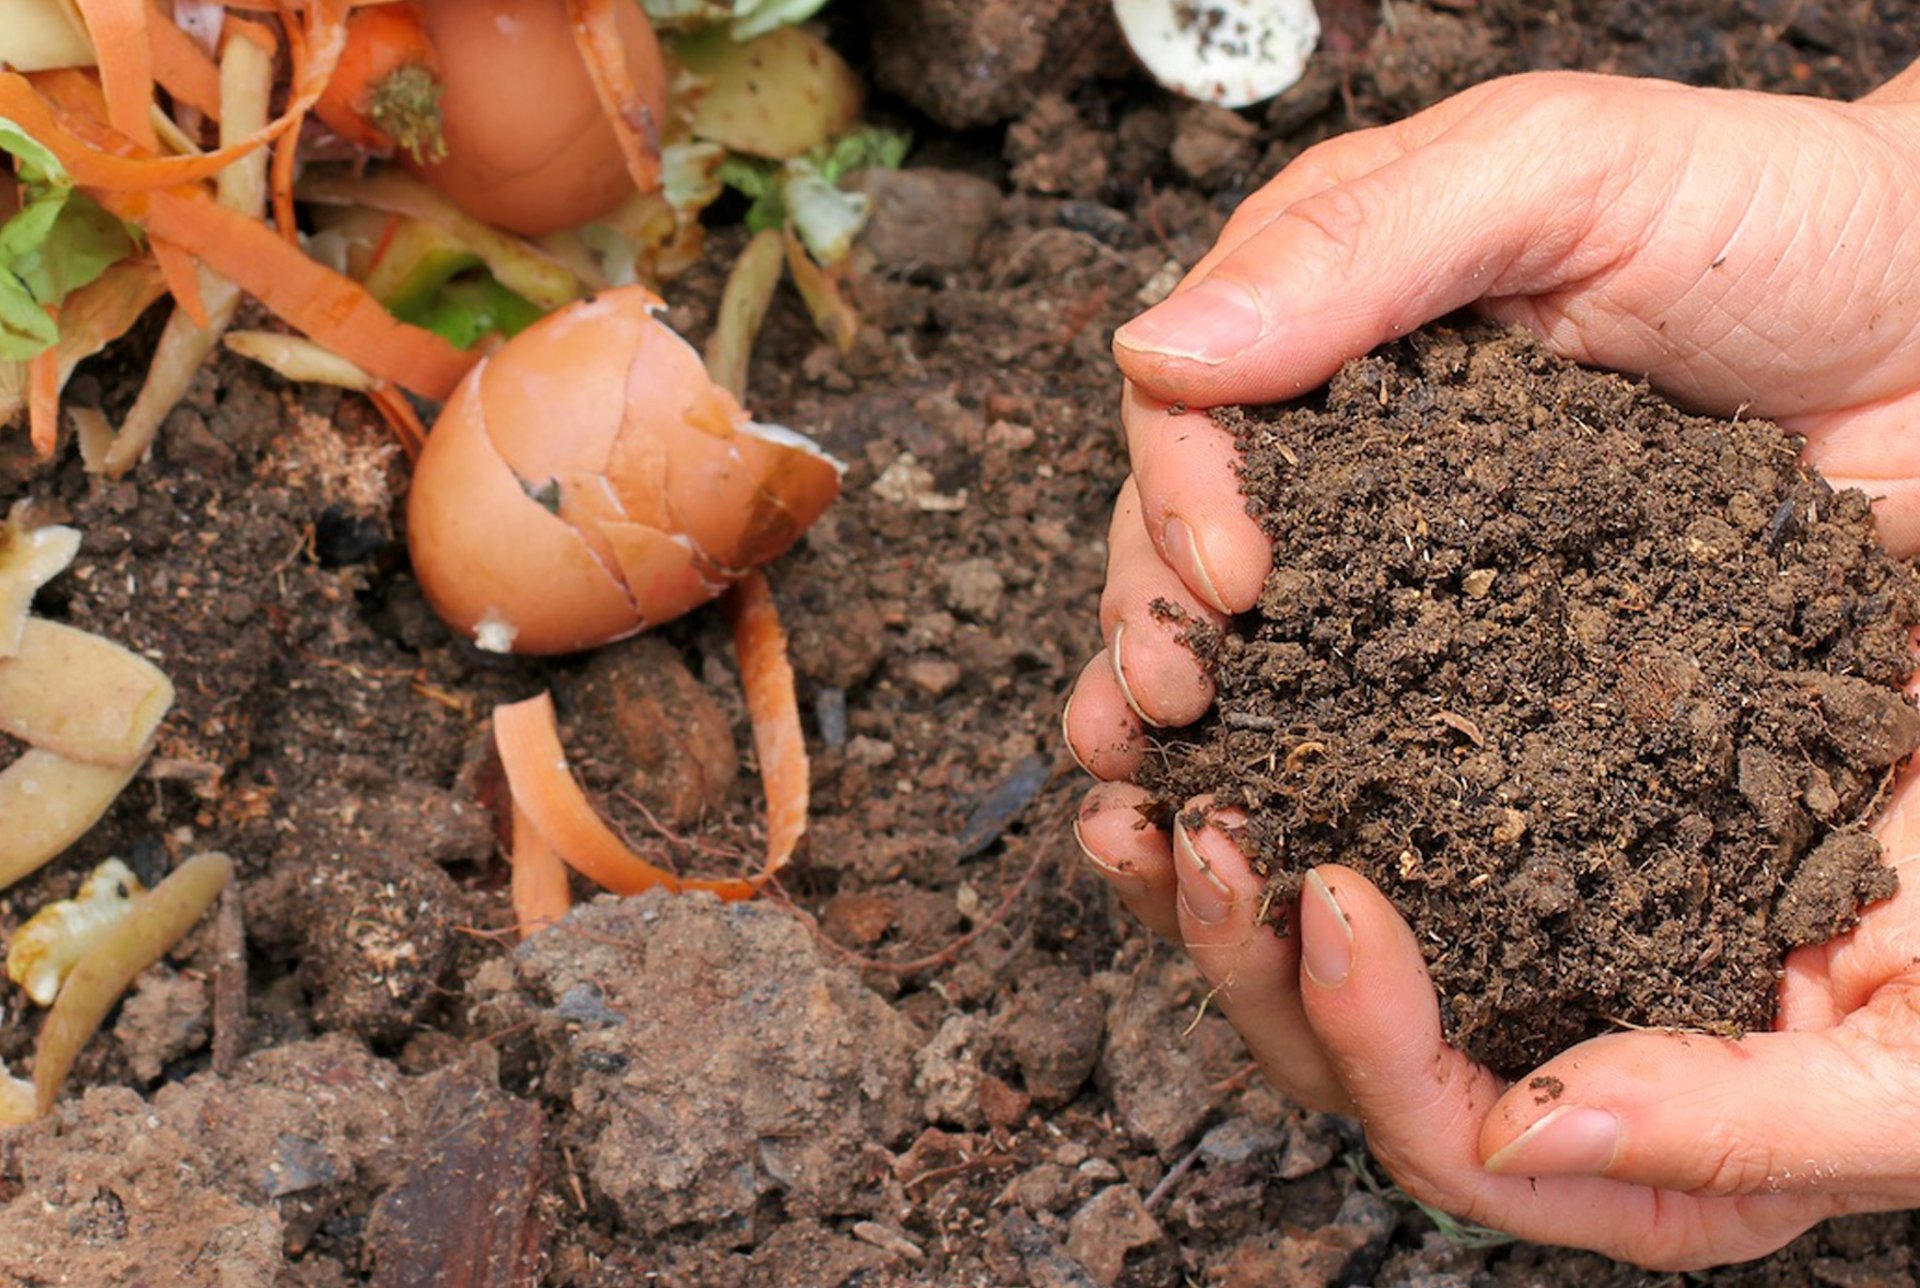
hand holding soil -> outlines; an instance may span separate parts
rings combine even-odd
[[[1346,360],[1464,304],[1532,328],[1560,355],[1640,375],[1683,404],[1725,415],[1746,406],[1808,439],[1807,457],[1835,484],[1874,495],[1882,540],[1897,555],[1920,549],[1920,302],[1900,285],[1920,274],[1919,202],[1906,179],[1920,155],[1920,77],[1912,70],[1859,105],[1838,105],[1580,76],[1533,76],[1485,85],[1397,125],[1340,138],[1307,153],[1247,203],[1177,294],[1118,335],[1133,476],[1116,507],[1101,620],[1108,647],[1084,671],[1065,719],[1075,754],[1100,778],[1080,817],[1087,853],[1146,924],[1186,944],[1272,1081],[1302,1102],[1359,1113],[1380,1160],[1417,1198],[1530,1239],[1577,1244],[1648,1264],[1694,1267],[1761,1255],[1827,1215],[1920,1203],[1920,1175],[1910,1159],[1920,1025],[1911,1002],[1920,952],[1920,892],[1872,906],[1852,933],[1789,956],[1775,1032],[1735,1042],[1657,1033],[1607,1035],[1575,1049],[1510,1087],[1445,1044],[1426,966],[1412,932],[1370,882],[1333,864],[1309,874],[1287,938],[1262,929],[1264,887],[1227,835],[1237,818],[1185,812],[1173,836],[1138,826],[1142,789],[1118,783],[1142,765],[1146,726],[1189,724],[1213,705],[1214,684],[1180,637],[1256,605],[1272,567],[1271,545],[1239,495],[1233,435],[1183,408],[1275,401],[1320,385]],[[1876,830],[1894,867],[1920,849],[1911,778],[1899,782]]]

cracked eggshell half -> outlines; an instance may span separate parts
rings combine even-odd
[[[418,463],[409,500],[409,542],[416,574],[431,604],[450,625],[485,649],[526,653],[565,653],[593,647],[662,623],[718,596],[746,571],[782,554],[838,495],[840,467],[802,436],[754,424],[729,393],[712,383],[695,351],[654,316],[662,302],[642,287],[610,291],[558,310],[478,364],[447,403]]]
[[[1320,36],[1320,25],[1312,0],[1114,0],[1115,17],[1134,55],[1163,86],[1191,98],[1235,109],[1277,96],[1300,79]]]

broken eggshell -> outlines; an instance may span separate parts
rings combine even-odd
[[[1134,55],[1162,85],[1188,97],[1230,108],[1246,107],[1280,94],[1300,79],[1320,36],[1320,24],[1312,0],[1114,0],[1113,9],[1121,30]]]
[[[569,305],[529,328],[476,366],[447,402],[416,468],[407,517],[415,573],[431,605],[457,631],[490,651],[551,654],[583,650],[654,627],[716,597],[744,574],[788,549],[838,494],[840,467],[799,433],[753,422],[730,394],[710,380],[696,352],[655,316],[663,303],[645,288],[629,286]]]

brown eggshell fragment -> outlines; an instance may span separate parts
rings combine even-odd
[[[645,624],[670,620],[711,600],[724,590],[726,585],[704,575],[690,542],[642,525],[606,523],[599,530],[611,546],[623,576],[637,604],[646,604],[652,619]]]
[[[609,291],[549,315],[482,362],[447,404],[416,469],[409,524],[416,572],[436,611],[483,647],[523,652],[560,652],[592,647],[671,619],[721,594],[738,576],[785,551],[838,495],[839,468],[802,435],[752,422],[730,393],[711,382],[696,352],[654,316],[661,301],[638,287]]]
[[[481,397],[493,446],[520,477],[532,484],[563,475],[597,475],[606,472],[615,441],[623,429],[628,366],[637,347],[644,345],[654,327],[649,317],[603,295],[554,312],[516,336],[509,362],[490,360],[480,367]]]
[[[418,462],[409,499],[408,532],[415,573],[430,603],[456,630],[498,651],[553,653],[579,650],[638,630],[631,599],[574,528],[532,499],[489,441],[479,391],[481,368],[464,380],[444,409]]]

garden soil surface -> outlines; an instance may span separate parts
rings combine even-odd
[[[42,593],[42,612],[125,642],[160,661],[180,691],[154,760],[93,835],[0,901],[5,931],[115,853],[150,877],[207,847],[235,856],[238,897],[140,985],[88,1049],[54,1118],[0,1139],[0,1283],[11,1285],[1186,1285],[1634,1285],[1670,1282],[1587,1254],[1478,1239],[1387,1189],[1352,1123],[1300,1111],[1262,1087],[1189,966],[1136,927],[1078,862],[1067,824],[1083,785],[1058,742],[1058,710],[1095,637],[1107,512],[1124,472],[1111,329],[1168,291],[1248,191],[1315,140],[1405,114],[1497,73],[1566,66],[1843,97],[1860,93],[1920,53],[1907,6],[1890,0],[1721,0],[1674,15],[1651,3],[1323,3],[1328,37],[1306,80],[1275,103],[1238,114],[1174,102],[1131,73],[1101,5],[1085,0],[844,0],[827,10],[832,37],[879,86],[873,110],[916,131],[907,170],[873,177],[863,334],[846,355],[820,345],[795,297],[780,298],[756,354],[749,400],[761,416],[810,431],[849,465],[844,498],[770,575],[791,635],[816,776],[812,834],[780,897],[725,907],[704,897],[585,900],[569,922],[516,947],[482,755],[490,706],[553,688],[573,758],[619,827],[684,871],[737,871],[763,844],[750,738],[724,627],[710,611],[586,658],[539,661],[477,654],[436,622],[408,572],[398,521],[407,473],[377,420],[355,397],[287,387],[223,355],[166,425],[155,460],[122,483],[90,485],[72,459],[36,472],[14,430],[0,443],[0,500],[26,494],[87,534],[79,564]],[[1769,1260],[1700,1277],[1714,1284],[1912,1285],[1914,1220],[1894,1214],[1831,1222]],[[670,287],[672,323],[702,340],[740,232],[721,217],[707,264]],[[78,374],[70,396],[119,416],[136,389],[151,329]],[[13,1004],[0,1031],[0,1057],[28,1060],[36,1019]],[[1473,738],[1443,721],[1447,755]]]

